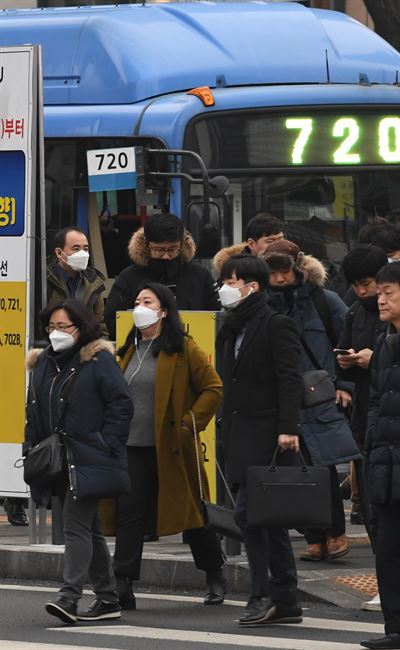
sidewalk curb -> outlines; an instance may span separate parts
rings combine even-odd
[[[64,547],[45,544],[32,547],[23,547],[15,545],[0,545],[0,577],[9,579],[62,581],[63,559]],[[204,573],[196,569],[190,554],[167,554],[163,555],[145,552],[143,556],[140,584],[141,587],[162,587],[168,589],[205,589]],[[300,601],[316,602],[344,607],[359,608],[365,597],[351,589],[333,582],[334,572],[302,571],[299,566],[298,572]],[[250,585],[248,564],[242,556],[228,558],[224,571],[228,585],[228,593],[249,593]]]

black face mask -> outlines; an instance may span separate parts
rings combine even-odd
[[[366,310],[370,311],[374,311],[378,312],[379,311],[378,304],[378,296],[376,295],[377,296],[373,296],[362,299],[360,299],[360,301],[362,305]]]
[[[180,257],[170,260],[151,258],[148,265],[151,275],[158,280],[163,281],[168,281],[174,279],[179,273],[182,265],[182,261]]]

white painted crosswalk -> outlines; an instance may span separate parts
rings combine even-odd
[[[138,612],[125,613],[121,622],[99,623],[89,625],[79,623],[73,626],[59,626],[54,619],[46,619],[47,627],[42,641],[0,640],[0,650],[99,650],[119,650],[123,647],[153,649],[163,648],[180,650],[203,648],[206,643],[209,649],[234,650],[234,648],[261,648],[268,650],[360,650],[359,639],[383,634],[383,625],[349,618],[321,617],[305,616],[302,624],[251,628],[241,628],[234,623],[245,603],[237,600],[226,600],[224,606],[215,611],[218,616],[205,619],[200,617],[197,625],[192,613],[202,601],[202,597],[170,594],[138,593]],[[36,585],[9,585],[1,584],[0,589],[12,592],[23,592],[20,597],[30,599],[29,592],[42,592],[45,600],[46,594],[58,592],[56,588]],[[164,612],[164,627],[160,627],[160,616],[155,619],[159,626],[151,626],[152,618],[148,616],[149,611]],[[189,614],[177,618],[175,604]],[[173,612],[175,616],[165,617],[165,612]],[[305,615],[311,611],[305,609]],[[207,615],[211,612],[207,607]]]
[[[307,639],[285,638],[270,635],[267,631],[263,636],[244,634],[232,634],[163,628],[122,625],[118,626],[74,627],[68,628],[68,632],[72,633],[106,635],[139,639],[174,641],[174,642],[207,644],[211,647],[221,645],[237,647],[291,650],[351,650],[360,649],[359,644]],[[340,624],[346,621],[337,621],[336,630],[342,630]],[[52,631],[58,631],[62,628],[52,628]]]

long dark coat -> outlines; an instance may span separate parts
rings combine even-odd
[[[368,456],[367,468],[368,472],[368,485],[371,503],[379,505],[400,504],[400,334],[390,334],[389,336],[381,335],[374,352],[371,363],[371,376],[368,424],[365,446]]]
[[[318,286],[322,289],[325,278],[325,270],[321,263],[310,255],[306,255],[300,268],[305,280],[295,289],[290,307],[287,303],[282,292],[269,290],[270,305],[281,313],[287,314],[296,325],[298,332],[303,338],[321,367],[335,377],[336,369],[336,361],[333,351],[334,344],[329,338],[322,320],[311,296]],[[303,409],[300,414],[300,422],[301,434],[313,463],[325,465],[333,465],[361,458],[360,453],[345,416],[333,401],[313,408]],[[332,332],[336,341],[339,341],[347,308],[340,298],[331,291],[323,290],[329,311]],[[301,358],[301,370],[304,372],[316,369],[303,347]],[[342,379],[335,379],[336,389],[353,391],[353,384]]]
[[[279,434],[298,434],[299,413],[303,386],[300,370],[300,356],[301,352],[298,333],[292,321],[285,316],[274,313],[268,305],[266,296],[256,316],[245,323],[245,334],[236,360],[232,361],[234,344],[231,340],[226,340],[222,354],[224,396],[222,416],[223,440],[226,471],[229,480],[235,483],[242,483],[245,477],[246,468],[252,465],[269,464],[276,448]],[[226,371],[232,367],[231,373]]]
[[[56,364],[56,357],[49,348],[43,351],[34,349],[29,353],[27,363],[31,373],[27,402],[27,419],[25,449],[36,444],[59,428],[66,432],[64,442],[67,453],[69,485],[74,499],[90,496],[108,497],[129,491],[129,477],[127,472],[126,443],[129,433],[129,423],[133,416],[133,406],[125,380],[115,360],[113,346],[108,342],[101,339],[84,346],[59,370]],[[32,496],[37,503],[46,503],[50,493],[42,493],[32,489]]]
[[[158,357],[156,372],[155,393],[155,431],[159,489],[157,511],[157,535],[169,535],[186,530],[203,526],[203,521],[200,511],[200,496],[193,430],[192,418],[189,411],[193,412],[198,433],[204,430],[217,409],[222,397],[222,383],[217,373],[210,364],[206,355],[190,337],[185,337],[183,352],[168,354],[161,351]],[[209,498],[209,490],[199,441],[198,445],[200,457],[202,480],[205,498]],[[121,361],[121,368],[125,370],[134,352],[135,347],[131,346]],[[188,429],[182,427],[183,421]]]

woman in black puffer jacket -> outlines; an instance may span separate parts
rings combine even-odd
[[[133,413],[132,402],[123,376],[114,358],[112,344],[99,338],[101,334],[99,322],[81,301],[68,300],[45,310],[42,315],[42,322],[51,344],[44,350],[32,350],[28,356],[28,367],[31,371],[27,403],[27,421],[24,452],[29,454],[29,448],[55,432],[63,432],[64,471],[54,484],[47,485],[44,481],[31,485],[32,498],[39,504],[47,505],[52,494],[60,495],[63,503],[63,522],[65,538],[64,583],[56,600],[46,604],[46,611],[69,624],[78,620],[100,620],[120,617],[120,609],[109,552],[100,528],[100,522],[97,511],[101,497],[115,496],[129,491],[126,454],[126,442]],[[77,615],[77,605],[88,573],[97,598],[87,612]]]

